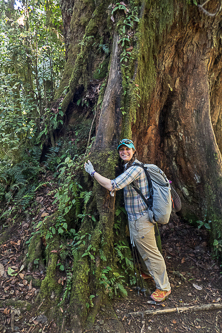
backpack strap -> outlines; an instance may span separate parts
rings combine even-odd
[[[146,175],[148,183],[149,193],[149,197],[147,200],[145,197],[142,193],[138,187],[137,188],[134,182],[133,182],[130,184],[136,191],[141,197],[144,201],[150,210],[152,210],[153,204],[153,188],[151,178],[146,168],[145,168],[143,163],[135,163],[131,166],[138,166],[142,167]]]

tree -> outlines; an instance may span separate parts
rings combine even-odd
[[[220,114],[222,64],[221,59],[222,50],[220,38],[221,30],[221,18],[220,5],[217,0],[207,1],[204,5],[186,0],[147,0],[143,2],[134,0],[112,4],[108,1],[79,0],[72,2],[65,0],[62,5],[67,52],[67,60],[62,81],[56,93],[53,110],[60,106],[68,120],[71,114],[75,121],[88,117],[93,123],[88,127],[90,136],[94,136],[94,143],[86,151],[86,155],[91,148],[90,158],[96,170],[109,178],[114,178],[118,160],[116,149],[119,138],[132,137],[136,145],[139,157],[143,162],[154,163],[161,167],[173,182],[183,201],[182,216],[188,220],[202,220],[212,222],[212,238],[219,252],[222,246],[221,193],[221,112]],[[47,266],[47,274],[41,285],[39,298],[45,301],[44,305],[48,315],[55,318],[56,314],[62,331],[67,323],[75,333],[82,332],[83,327],[90,327],[102,302],[109,304],[109,297],[118,292],[125,294],[124,284],[124,274],[120,268],[121,254],[130,249],[127,245],[122,243],[126,237],[124,231],[124,214],[121,223],[116,218],[121,216],[119,207],[115,212],[115,199],[105,190],[83,173],[82,164],[88,156],[84,155],[76,162],[67,157],[61,171],[61,177],[65,176],[63,185],[57,196],[59,203],[58,213],[42,222],[42,234],[36,234],[31,241],[28,262],[31,268],[32,261],[42,252],[35,252],[42,236],[47,236],[46,260]],[[62,246],[61,236],[68,229],[74,236],[72,247],[73,266],[68,268],[67,283],[61,300],[62,287],[58,282],[57,267],[59,257],[58,248]],[[59,301],[65,306],[66,314],[64,322],[60,311],[56,306]],[[57,137],[59,132],[54,132],[53,142]],[[70,298],[66,304],[65,299],[69,292]],[[125,274],[129,273],[130,259]],[[115,235],[119,227],[122,232]],[[116,207],[120,206],[117,198]],[[52,291],[55,295],[52,301]],[[47,230],[51,230],[50,237]]]
[[[3,160],[5,156],[9,163],[21,159],[21,152],[22,148],[26,148],[38,143],[37,137],[41,138],[48,129],[52,130],[57,127],[56,114],[49,115],[49,106],[54,97],[54,92],[58,85],[64,61],[64,48],[63,39],[60,30],[62,23],[61,13],[58,5],[55,0],[53,7],[51,4],[51,11],[47,10],[47,3],[43,2],[39,4],[37,9],[35,1],[26,2],[24,7],[15,9],[14,1],[4,2],[0,1],[1,13],[0,27],[1,41],[0,55],[1,63],[1,71],[0,80],[1,84],[0,93],[0,111],[1,127],[0,143],[0,155]]]

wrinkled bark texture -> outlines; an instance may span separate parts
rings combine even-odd
[[[222,207],[221,196],[222,191],[221,184],[222,169],[221,158],[221,104],[222,100],[221,87],[222,64],[221,59],[222,46],[220,40],[221,12],[217,17],[211,18],[202,13],[198,8],[193,8],[188,11],[189,19],[182,29],[178,29],[178,24],[174,22],[164,44],[159,50],[158,56],[156,84],[151,97],[142,114],[143,118],[139,117],[141,112],[137,112],[137,123],[133,125],[133,134],[141,159],[159,165],[173,182],[182,199],[183,204],[182,215],[188,220],[204,219],[206,217],[216,222],[213,226],[215,237],[221,233],[222,227],[221,212]],[[148,122],[144,125],[144,115]],[[215,6],[211,6],[208,10],[213,10]]]

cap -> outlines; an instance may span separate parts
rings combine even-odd
[[[119,144],[117,148],[117,151],[120,147],[120,146],[124,145],[128,147],[129,148],[133,148],[135,151],[135,147],[133,141],[128,139],[122,139]]]

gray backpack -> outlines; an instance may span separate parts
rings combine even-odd
[[[147,178],[149,189],[149,197],[145,198],[141,191],[132,183],[131,184],[133,187],[142,198],[148,207],[149,221],[155,224],[157,222],[161,224],[168,224],[169,220],[172,209],[171,188],[170,183],[163,171],[160,168],[153,164],[134,163],[133,166],[139,166],[143,168],[145,172]]]

